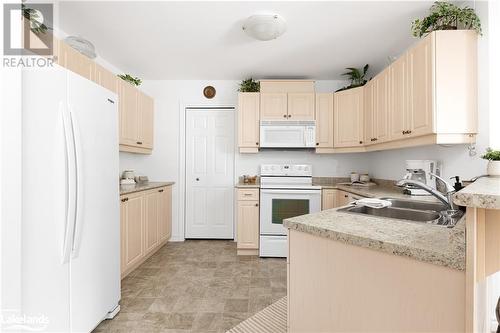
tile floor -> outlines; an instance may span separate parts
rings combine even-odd
[[[109,332],[208,332],[225,332],[240,322],[286,295],[286,260],[280,259],[236,256],[236,244],[232,241],[206,240],[190,240],[185,242],[169,243],[122,281],[122,289],[121,312],[112,320],[106,320],[94,330],[94,333]]]

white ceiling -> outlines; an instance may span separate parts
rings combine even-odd
[[[397,56],[414,41],[410,31],[411,20],[425,14],[431,3],[427,1],[312,2],[208,2],[138,2],[59,2],[59,24],[62,30],[71,35],[80,35],[94,43],[98,54],[117,67],[145,79],[240,79],[248,77],[261,78],[288,78],[340,79],[345,67],[361,67],[368,62],[372,68],[372,73],[376,73],[387,65],[389,56]],[[242,20],[255,13],[278,13],[286,19],[288,26],[287,32],[276,40],[265,42],[253,40],[241,31]]]

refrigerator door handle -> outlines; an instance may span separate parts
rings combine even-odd
[[[76,162],[76,213],[74,227],[74,235],[72,249],[72,257],[74,258],[78,257],[79,248],[81,243],[82,231],[84,216],[84,193],[83,170],[83,156],[81,139],[78,124],[78,120],[75,112],[70,112],[72,129],[74,138],[74,147]]]
[[[76,159],[74,145],[74,138],[71,123],[71,116],[67,105],[65,102],[61,102],[59,106],[62,120],[65,144],[66,166],[66,221],[65,225],[62,258],[62,264],[67,263],[69,260],[72,248],[73,241],[76,212]]]

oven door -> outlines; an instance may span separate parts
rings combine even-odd
[[[320,211],[321,203],[321,190],[317,189],[312,190],[302,189],[261,189],[260,220],[260,235],[286,235],[286,229],[283,225],[283,220],[293,217],[303,215]]]

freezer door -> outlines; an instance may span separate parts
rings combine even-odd
[[[106,317],[107,313],[117,307],[120,297],[120,266],[119,245],[120,235],[119,212],[119,160],[117,95],[73,73],[68,72],[68,101],[74,133],[76,164],[77,191],[75,227],[70,266],[71,332],[90,332]]]
[[[64,130],[63,118],[67,111],[66,98],[66,71],[58,66],[52,69],[24,70],[22,76],[22,250],[22,314],[28,317],[35,316],[41,320],[40,324],[28,325],[27,330],[31,329],[47,332],[66,332],[70,331],[69,264],[63,260],[65,239],[72,236],[68,227],[72,219],[68,195],[74,191],[68,173],[72,158],[67,154],[72,150],[70,141],[66,142],[65,135],[71,140],[71,132]]]

